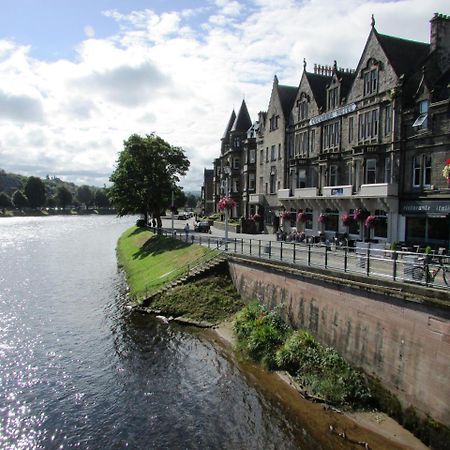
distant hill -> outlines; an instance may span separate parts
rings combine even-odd
[[[28,178],[27,176],[13,173],[8,173],[4,170],[0,168],[0,192],[4,192],[10,196],[17,190],[23,190]],[[75,196],[78,186],[73,183],[64,181],[56,177],[47,176],[41,180],[45,183],[47,197],[54,197],[59,186],[64,186]],[[89,186],[93,189],[98,189],[98,187]]]

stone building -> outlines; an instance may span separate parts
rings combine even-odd
[[[232,115],[222,141],[221,156],[215,162],[216,201],[224,191],[224,186],[232,186],[231,192],[240,203],[234,215],[251,216],[257,212],[263,216],[267,231],[271,231],[270,224],[278,225],[280,214],[290,212],[282,222],[314,236],[323,231],[329,238],[346,233],[351,240],[369,239],[380,242],[403,242],[449,248],[450,188],[442,174],[446,160],[450,158],[450,17],[437,13],[432,19],[430,44],[379,34],[372,17],[371,29],[356,69],[341,69],[335,61],[331,66],[315,65],[313,71],[309,71],[305,61],[299,87],[283,86],[274,78],[268,109],[259,113],[258,120],[252,127],[244,101],[238,117]],[[352,217],[358,209],[371,216],[370,228],[362,221],[342,221],[343,216]],[[303,211],[303,222],[296,224],[296,214]],[[235,185],[233,179],[240,177],[241,184]]]
[[[201,207],[201,215],[211,215],[214,211],[214,169],[204,169],[204,178],[203,185],[201,188],[201,195],[200,199]]]

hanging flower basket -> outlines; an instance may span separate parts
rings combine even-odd
[[[328,216],[325,214],[321,213],[318,218],[318,222],[322,224],[326,223],[328,219]]]
[[[303,223],[307,222],[307,218],[308,220],[306,213],[302,212],[299,212],[297,215],[296,221],[299,223]]]
[[[281,214],[281,218],[283,219],[287,219],[290,218],[290,213],[287,211],[283,211]]]
[[[230,197],[228,196],[224,196],[226,197],[222,197],[218,203],[218,208],[220,211],[224,211],[225,209],[229,210],[236,206],[236,202]]]
[[[364,223],[366,228],[372,228],[375,224],[376,220],[376,216],[372,215],[370,215],[365,219],[365,223]]]
[[[367,218],[370,215],[368,211],[364,209],[359,208],[355,210],[353,214],[353,219],[356,221],[364,222]]]
[[[261,217],[258,213],[255,213],[252,217],[252,218],[254,221],[258,221],[262,218]]]
[[[343,225],[348,227],[349,226],[354,222],[354,216],[348,213],[344,213],[341,217],[341,218]]]
[[[447,159],[444,166],[442,173],[444,177],[445,178],[446,178],[448,184],[450,185],[450,159]]]

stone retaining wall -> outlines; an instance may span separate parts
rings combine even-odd
[[[270,264],[233,256],[229,260],[230,273],[237,289],[244,299],[257,298],[267,306],[274,307],[281,304],[283,317],[295,328],[306,328],[322,343],[333,347],[350,362],[380,379],[386,388],[396,395],[405,407],[411,405],[420,413],[425,414],[446,425],[450,426],[450,309],[441,298],[438,302],[423,303],[423,297],[404,299],[400,290],[379,287],[372,289],[370,280],[365,279],[367,290],[343,275],[327,276],[324,271],[310,274],[275,263]]]

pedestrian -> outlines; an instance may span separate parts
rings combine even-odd
[[[185,233],[186,241],[188,240],[189,230],[190,230],[189,223],[186,223],[185,227],[184,228]]]

